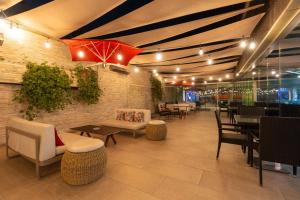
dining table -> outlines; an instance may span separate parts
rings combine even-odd
[[[243,134],[247,134],[251,145],[249,148],[248,153],[248,163],[253,164],[258,168],[258,158],[253,156],[253,133],[258,139],[259,137],[259,128],[260,120],[261,116],[257,116],[253,115],[252,116],[246,115],[234,115],[234,119],[237,125],[241,126],[241,133]],[[268,164],[263,164],[263,169],[266,170],[278,172],[283,173],[290,173],[286,170],[282,169],[282,167],[280,163],[274,163],[268,162]],[[251,160],[249,159],[253,159],[253,163],[249,161]]]

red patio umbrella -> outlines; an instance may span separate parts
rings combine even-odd
[[[64,39],[63,42],[68,45],[72,56],[72,61],[81,61],[100,62],[104,64],[109,63],[122,65],[127,66],[129,62],[133,57],[142,52],[142,50],[116,40],[103,40],[81,39]]]

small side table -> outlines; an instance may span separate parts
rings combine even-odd
[[[147,139],[152,140],[158,141],[160,140],[164,140],[166,138],[167,134],[167,129],[165,121],[159,120],[153,120],[149,121],[146,127],[146,135]]]

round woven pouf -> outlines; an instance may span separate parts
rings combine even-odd
[[[81,185],[90,183],[100,178],[104,173],[106,168],[107,158],[104,145],[99,148],[86,152],[72,152],[68,150],[64,153],[61,163],[61,176],[65,182],[71,185]]]
[[[146,127],[146,135],[147,139],[152,140],[156,140],[156,141],[160,140],[164,140],[166,138],[167,134],[167,130],[166,123],[164,121],[160,120],[153,120],[149,121]]]

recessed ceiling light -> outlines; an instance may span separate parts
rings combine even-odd
[[[162,54],[163,53],[157,52],[155,56],[156,60],[160,61],[161,59],[162,61]]]
[[[184,79],[183,83],[185,84],[186,82]]]
[[[207,62],[209,65],[213,64],[213,60],[212,59],[208,59]]]
[[[242,40],[240,43],[240,47],[244,48],[248,45],[247,44],[246,40]]]
[[[139,72],[139,68],[135,67],[134,70],[134,72]]]
[[[190,78],[194,81],[195,79],[195,77]]]
[[[253,73],[252,71],[252,75],[256,75],[256,74],[255,70]]]
[[[83,58],[85,55],[85,54],[81,49],[79,52],[78,50],[78,54],[77,52],[79,58]]]
[[[153,73],[157,73],[157,70],[155,69],[153,69]]]
[[[49,49],[50,47],[51,49],[51,44],[48,39],[47,42],[46,40],[44,44],[45,48]]]
[[[122,61],[123,59],[123,55],[119,53],[117,55],[117,59],[118,61]]]
[[[219,78],[218,81],[221,82],[222,80],[222,78]]]
[[[204,53],[203,49],[200,49],[198,53],[201,57]]]
[[[192,81],[192,85],[195,85],[194,81],[193,83]]]
[[[254,62],[252,65],[252,69],[254,69],[256,66]]]
[[[237,78],[239,75],[239,73],[236,73]]]
[[[177,66],[176,71],[179,72],[180,70],[179,66],[178,68]]]
[[[252,50],[256,48],[256,44],[253,40],[251,43],[250,41],[249,48],[250,49]]]
[[[207,81],[204,81],[204,84],[207,84]]]
[[[273,69],[271,72],[272,75],[275,75],[276,73],[275,69],[274,71]]]
[[[177,76],[173,76],[173,79],[177,79]]]
[[[212,80],[214,78],[211,76],[210,75],[209,80]]]
[[[230,75],[228,74],[226,74],[226,78],[230,78]]]

